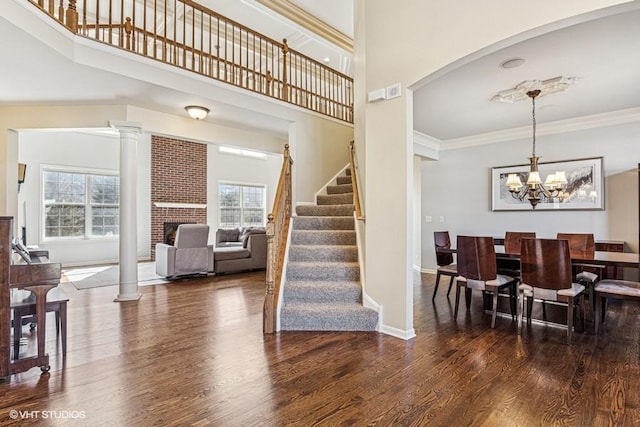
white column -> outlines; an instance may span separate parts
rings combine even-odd
[[[119,292],[114,301],[118,302],[139,300],[142,296],[138,291],[137,246],[137,187],[136,176],[138,135],[141,129],[140,124],[132,122],[111,121],[110,125],[120,131],[120,195],[119,218]]]

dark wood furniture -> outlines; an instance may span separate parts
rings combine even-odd
[[[456,298],[454,314],[454,319],[457,318],[459,304],[460,288],[465,287],[465,295],[467,310],[471,304],[471,289],[481,290],[492,294],[492,313],[491,328],[495,328],[495,323],[497,312],[498,292],[508,290],[511,303],[512,317],[515,313],[515,286],[517,282],[513,277],[497,274],[495,249],[492,237],[457,236],[457,259],[458,273],[456,289]]]
[[[22,326],[26,323],[30,323],[37,326],[35,297],[33,293],[29,293],[25,298],[20,298],[12,297],[11,306],[13,312],[14,359],[18,359],[20,339],[22,334]],[[62,353],[63,357],[66,356],[67,340],[67,303],[69,299],[65,292],[58,286],[50,291],[46,296],[46,312],[52,312],[55,314],[56,326],[56,336],[61,338]]]
[[[627,253],[595,251],[593,255],[590,257],[581,256],[581,257],[572,258],[572,262],[581,263],[588,262],[591,264],[606,266],[638,268],[640,259],[638,253]],[[497,258],[519,258],[520,256],[516,254],[509,254],[504,252],[504,247],[499,245],[495,246],[495,254]],[[446,249],[442,248],[437,250],[442,252],[457,253],[457,248],[450,248]]]
[[[580,309],[583,298],[585,287],[580,284],[573,283],[572,263],[570,258],[569,241],[561,239],[524,239],[521,244],[521,276],[522,282],[519,287],[522,299],[522,307],[519,314],[518,330],[520,330],[523,308],[527,300],[527,315],[528,323],[531,323],[532,304],[534,300],[541,301],[543,305],[548,302],[555,303],[560,303],[567,306],[567,342],[570,346],[573,330],[573,322],[575,307],[581,313],[582,327],[584,327],[584,310]]]
[[[39,366],[44,373],[50,369],[49,358],[45,351],[46,311],[46,296],[48,292],[59,284],[61,273],[61,265],[57,263],[25,264],[11,265],[12,252],[11,247],[13,224],[13,217],[0,217],[0,379],[6,379],[12,374],[25,371],[33,367]],[[35,314],[37,325],[37,355],[15,360],[11,359],[11,309],[10,288],[30,290],[34,295],[35,303]]]
[[[508,231],[505,233],[504,246],[504,252],[518,255],[520,252],[521,240],[524,238],[536,238],[536,232],[526,232]],[[498,258],[497,263],[498,273],[508,275],[516,278],[520,278],[520,263],[519,259],[511,258]]]
[[[619,280],[609,280],[605,279],[597,283],[595,287],[595,293],[596,303],[594,329],[595,334],[598,334],[599,324],[602,320],[603,324],[606,317],[606,303],[609,298],[624,300],[628,300],[640,302],[640,283],[631,281]]]
[[[624,252],[624,248],[625,242],[623,241],[601,240],[603,241],[595,241],[595,251],[618,252]],[[602,275],[602,279],[618,279],[618,280],[623,278],[623,268],[616,266],[608,266],[603,269]]]
[[[458,273],[457,271],[457,267],[453,262],[453,253],[438,252],[438,248],[451,248],[451,243],[449,233],[448,231],[436,231],[434,234],[434,240],[436,252],[436,261],[438,266],[435,286],[432,298],[434,302],[439,285],[440,279],[442,275],[448,276],[450,279],[447,294],[447,298],[450,294],[453,282]]]

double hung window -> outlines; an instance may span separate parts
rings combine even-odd
[[[219,183],[219,224],[220,228],[235,228],[251,226],[264,226],[265,222],[265,186],[242,185],[229,183]]]
[[[115,175],[99,174],[49,169],[45,169],[43,173],[44,239],[71,238],[93,238],[119,236],[119,202],[120,196],[119,177]]]

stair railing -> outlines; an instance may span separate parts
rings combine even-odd
[[[355,152],[354,141],[350,141],[350,167],[352,180],[353,198],[355,210],[356,219],[358,220],[365,221],[365,217],[362,210],[358,185],[358,180],[357,165],[355,159]]]
[[[284,265],[284,260],[290,220],[292,212],[292,181],[291,172],[293,161],[290,155],[288,143],[285,146],[283,163],[274,201],[273,209],[269,215],[266,229],[267,239],[267,254],[266,291],[263,312],[263,333],[274,333],[276,329],[276,318],[278,298]]]
[[[280,43],[190,0],[28,0],[77,35],[101,42],[211,78],[320,113],[353,124],[353,79],[289,47],[286,38]]]

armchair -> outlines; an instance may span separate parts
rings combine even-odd
[[[182,224],[178,226],[174,246],[161,243],[156,244],[156,274],[169,278],[174,278],[179,276],[196,274],[201,273],[205,274],[213,271],[213,246],[208,244],[209,226],[205,224]]]

